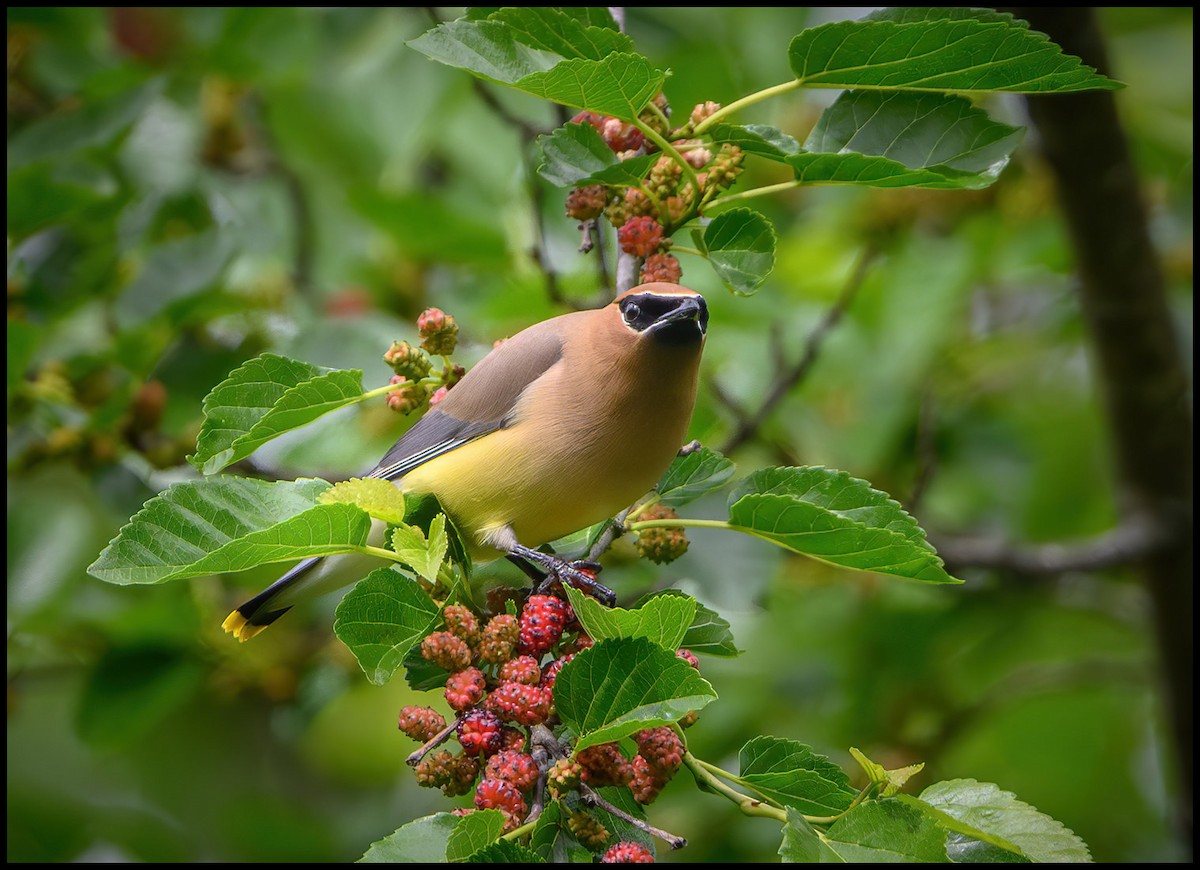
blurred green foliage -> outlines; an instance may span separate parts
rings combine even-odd
[[[146,588],[106,587],[83,570],[145,498],[187,474],[205,392],[244,360],[266,349],[326,366],[364,368],[368,387],[387,381],[380,356],[393,339],[415,338],[414,315],[433,303],[457,316],[476,359],[498,338],[560,311],[531,252],[540,207],[545,263],[570,298],[595,298],[597,273],[553,189],[532,203],[517,118],[548,130],[561,119],[549,105],[503,92],[485,102],[470,77],[432,63],[404,45],[434,23],[426,9],[10,8],[8,14],[8,861],[347,861],[407,820],[449,806],[440,794],[419,790],[402,760],[412,748],[393,724],[401,705],[430,702],[399,681],[373,688],[331,633],[334,596],[242,647],[220,634],[220,618],[273,571]],[[753,410],[840,293],[865,249],[880,254],[809,374],[733,457],[742,472],[781,461],[840,467],[909,502],[932,536],[970,532],[1026,541],[1067,540],[1107,529],[1116,513],[1104,421],[1072,286],[1071,255],[1045,170],[1026,146],[993,189],[973,193],[812,188],[757,202],[779,229],[779,264],[756,297],[729,296],[704,264],[684,258],[685,281],[708,295],[713,320],[693,436],[719,449],[739,422],[724,394]],[[758,733],[801,739],[846,765],[851,744],[890,767],[928,762],[914,786],[961,776],[996,782],[1076,830],[1100,860],[1176,860],[1187,854],[1168,829],[1174,791],[1143,591],[1122,571],[1034,580],[968,571],[964,588],[928,588],[847,574],[698,530],[688,558],[655,572],[618,546],[608,576],[625,599],[665,585],[686,589],[730,619],[744,656],[702,663],[720,696],[688,734],[697,754],[722,763]],[[1192,9],[1183,8],[1104,9],[1122,111],[1136,149],[1185,344],[1191,351],[1192,211]],[[846,14],[838,8],[629,8],[627,26],[640,51],[673,70],[666,92],[677,112],[708,99],[723,102],[787,78],[786,42],[804,26]],[[257,453],[254,468],[276,475],[346,476],[372,464],[404,425],[380,403],[320,422]],[[689,837],[689,849],[665,860],[754,862],[772,857],[779,832],[677,782],[654,806],[654,823]],[[755,105],[744,118],[803,132],[815,120],[817,94]],[[1020,101],[1004,98],[992,108],[1007,121],[1021,123]],[[746,184],[783,180],[777,166],[749,170]]]

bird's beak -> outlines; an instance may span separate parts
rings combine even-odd
[[[690,320],[695,322],[697,328],[701,335],[706,333],[708,318],[708,313],[706,303],[702,296],[677,296],[678,302],[675,308],[663,314],[650,325],[646,332],[655,332],[672,324]]]

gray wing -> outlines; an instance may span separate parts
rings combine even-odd
[[[464,378],[449,391],[437,407],[430,410],[400,438],[368,476],[386,479],[397,479],[423,463],[448,452],[474,439],[511,424],[514,406],[524,390],[558,362],[562,355],[562,338],[555,319],[535,325],[509,339],[482,359]]]

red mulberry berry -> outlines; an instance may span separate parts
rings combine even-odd
[[[456,774],[457,764],[455,755],[447,750],[440,750],[425,756],[415,767],[415,776],[420,786],[432,788],[439,788],[452,781]]]
[[[446,728],[446,721],[441,714],[429,707],[405,706],[399,715],[398,726],[401,731],[413,739],[423,743],[429,740]]]
[[[683,744],[672,728],[664,726],[659,728],[646,729],[636,732],[633,736],[639,748],[639,754],[656,774],[668,780],[672,777],[681,764],[684,752]]]
[[[548,689],[552,689],[558,674],[566,663],[574,658],[575,653],[570,653],[547,663],[542,670],[542,676],[540,685]]]
[[[427,392],[426,388],[421,384],[399,375],[393,375],[389,383],[397,388],[387,393],[386,402],[389,408],[397,413],[408,414],[418,409],[424,404]]]
[[[661,775],[640,754],[634,756],[632,763],[633,776],[629,784],[633,796],[640,804],[647,805],[653,802],[670,779]]]
[[[550,595],[530,595],[521,615],[518,650],[521,654],[539,657],[558,642],[565,626],[573,617],[568,604],[560,599]]]
[[[576,753],[575,760],[582,766],[582,780],[593,788],[608,785],[628,785],[633,776],[633,769],[631,763],[621,751],[617,743],[612,742],[590,746]]]
[[[520,656],[505,663],[499,670],[499,677],[501,681],[522,683],[528,685],[538,685],[541,680],[541,670],[536,659],[531,656]]]
[[[522,817],[527,813],[527,807],[525,801],[520,792],[515,786],[503,780],[484,778],[477,787],[474,798],[475,806],[479,809],[498,809]]]
[[[591,220],[599,216],[603,212],[608,200],[608,189],[602,185],[593,185],[574,189],[568,194],[566,201],[566,215],[578,221],[584,221]]]
[[[502,751],[524,751],[526,740],[526,736],[524,732],[519,729],[508,726],[505,726],[502,731]]]
[[[650,253],[643,264],[640,277],[642,283],[662,282],[675,284],[679,284],[682,276],[682,269],[678,259],[671,254],[662,252]]]
[[[488,708],[505,720],[529,727],[546,721],[550,714],[552,699],[550,691],[541,687],[507,681],[491,692],[488,698]]]
[[[618,843],[607,850],[600,859],[601,863],[655,863],[653,853],[645,846],[637,843],[625,841]]]
[[[476,709],[465,715],[459,722],[457,728],[457,736],[465,754],[472,756],[489,756],[499,751],[503,745],[502,722],[492,711]]]
[[[485,779],[498,779],[506,781],[521,791],[527,791],[537,782],[539,775],[538,767],[532,756],[520,751],[500,751],[487,761],[484,775]]]
[[[635,256],[646,257],[658,249],[663,239],[663,227],[651,217],[645,216],[637,216],[629,219],[618,231],[618,239],[623,252]]]
[[[445,700],[455,711],[464,712],[482,701],[486,693],[486,680],[483,673],[477,668],[471,667],[451,675],[447,680],[445,692]]]
[[[423,639],[421,646],[421,654],[425,659],[447,671],[454,672],[461,671],[471,665],[472,657],[470,649],[465,641],[449,632],[436,632]]]

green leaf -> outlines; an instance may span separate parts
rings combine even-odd
[[[645,638],[606,640],[577,654],[559,673],[554,686],[555,705],[560,718],[579,735],[576,749],[620,739],[640,729],[671,724],[691,711],[700,709],[716,698],[714,690],[697,672],[673,653]]]
[[[702,447],[697,450],[676,457],[660,480],[656,488],[660,501],[677,508],[725,485],[732,476],[736,465],[719,452],[706,447]]]
[[[563,58],[584,58],[599,60],[614,52],[630,52],[634,50],[632,38],[608,26],[593,26],[561,9],[553,7],[505,7],[489,16],[488,21],[505,23],[510,29],[515,39],[526,45],[555,54]]]
[[[949,863],[944,832],[929,818],[918,810],[897,799],[863,802],[832,824],[822,837],[822,861],[841,861],[851,863]]]
[[[870,759],[866,755],[856,748],[850,747],[849,751],[852,757],[857,761],[872,783],[882,786],[881,793],[883,797],[892,797],[903,788],[909,779],[924,768],[924,763],[919,763],[895,769],[887,769]]]
[[[745,208],[736,208],[718,214],[704,229],[703,243],[709,262],[728,288],[739,295],[751,295],[764,281],[774,266],[776,242],[775,230],[770,221],[758,212]]]
[[[918,523],[887,495],[844,472],[818,467],[763,468],[750,476],[735,490],[730,499],[730,523],[734,527],[810,557],[846,568],[888,574],[931,583],[961,583],[949,575]]]
[[[449,546],[446,528],[445,514],[439,514],[431,522],[428,539],[417,526],[399,525],[392,529],[390,545],[404,563],[409,566],[426,580],[432,583],[436,581],[440,568],[446,557]]]
[[[535,8],[512,10],[500,10],[486,21],[461,19],[440,25],[407,44],[430,58],[481,77],[550,100],[631,121],[662,88],[666,73],[655,68],[645,57],[632,51],[627,38],[609,28],[581,26],[568,15],[553,21],[555,13]]]
[[[883,187],[920,187],[950,189],[987,187],[995,181],[1024,135],[1024,130],[994,121],[964,98],[938,94],[851,91],[841,95],[822,115],[805,144],[805,151],[785,158],[803,183],[850,184]]]
[[[721,144],[732,144],[747,152],[779,161],[800,152],[801,146],[794,137],[776,128],[765,125],[735,125],[722,123],[712,127],[708,133],[714,143]]]
[[[739,656],[742,652],[735,644],[729,622],[702,603],[696,602],[695,615],[685,634],[680,646],[696,653],[727,657]],[[666,590],[654,594],[651,598],[663,596],[681,596],[685,594],[677,590]]]
[[[753,790],[781,804],[806,814],[824,816],[837,814],[848,808],[856,793],[842,769],[806,745],[793,740],[768,736],[751,738],[739,752],[740,776]]]
[[[445,854],[446,859],[452,862],[470,861],[475,853],[496,841],[502,832],[504,823],[504,815],[497,809],[486,809],[477,811],[463,817],[450,835]]]
[[[353,478],[340,482],[320,495],[319,500],[321,504],[343,503],[352,504],[375,518],[391,524],[403,523],[406,515],[404,495],[396,485],[390,481],[377,478]]]
[[[570,586],[564,585],[576,616],[589,635],[596,641],[620,638],[645,638],[672,652],[678,649],[696,612],[696,600],[684,595],[660,596],[645,600],[635,609],[609,608]]]
[[[983,17],[961,17],[961,11],[939,16],[939,10],[930,8],[903,14],[903,21],[875,20],[832,22],[800,32],[789,45],[789,63],[800,84],[809,87],[842,88],[873,88],[942,91],[996,91],[1040,93],[1120,88],[1120,84],[1100,75],[1073,56],[1066,55],[1046,35],[1029,29],[1025,23],[986,12]]]
[[[524,76],[514,85],[519,89],[555,102],[612,116],[630,122],[636,119],[643,108],[662,90],[666,74],[652,65],[648,59],[636,53],[622,52],[609,55],[600,60],[574,59],[563,61],[549,70]]]
[[[410,650],[433,629],[440,618],[440,607],[410,578],[391,568],[381,568],[373,571],[360,581],[341,601],[335,611],[334,631],[341,641],[352,651],[370,682],[377,685],[384,685],[403,664]]]
[[[559,187],[572,187],[599,184],[618,186],[634,186],[639,184],[660,155],[650,154],[621,161],[592,125],[568,123],[537,140],[543,159],[537,170],[543,178]]]
[[[357,863],[416,863],[433,864],[445,862],[449,838],[461,819],[449,813],[438,813],[409,822],[383,839],[372,844]]]
[[[292,482],[270,482],[228,477],[177,483],[146,503],[88,569],[90,575],[120,585],[158,583],[179,578],[245,570],[257,565],[350,551],[365,544],[371,527],[368,515],[350,504],[318,505],[315,499],[331,485],[324,481],[311,479]]]
[[[971,779],[957,779],[934,784],[921,793],[920,800],[954,820],[958,825],[943,821],[943,826],[974,839],[1012,851],[1035,862],[1056,863],[1090,862],[1092,858],[1086,844],[1066,826],[991,783],[981,783]],[[960,842],[957,849],[964,850],[968,845]]]
[[[534,864],[547,863],[537,853],[515,842],[507,840],[501,840],[487,846],[470,856],[468,860],[472,863],[507,863]]]
[[[437,498],[431,494],[421,493],[409,493],[405,499],[405,511],[404,524],[418,528],[423,532],[426,540],[441,536],[435,530],[435,523],[440,523],[440,529],[444,531],[448,544],[448,556],[462,569],[464,574],[469,577],[472,572],[472,561],[462,536],[453,523],[445,514]]]
[[[481,78],[512,86],[528,75],[550,69],[562,60],[561,56],[549,51],[541,50],[520,42],[515,31],[501,22],[459,20],[444,23],[407,43],[410,47],[441,63],[467,71]]]
[[[361,371],[328,369],[273,354],[264,354],[245,363],[208,394],[203,403],[204,418],[195,453],[188,460],[204,474],[211,474],[250,455],[266,442],[286,432],[303,426],[332,411],[361,400],[363,392]]]
[[[782,829],[782,840],[778,853],[783,863],[818,863],[821,857],[822,847],[818,833],[802,814],[791,807],[786,808],[787,820]]]

